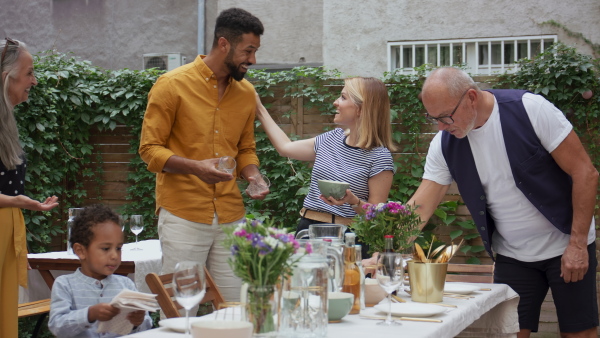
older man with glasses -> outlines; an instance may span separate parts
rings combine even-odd
[[[423,181],[409,202],[417,205],[424,225],[429,219],[454,179],[475,223],[488,253],[495,261],[494,282],[508,284],[521,296],[518,308],[520,329],[518,337],[529,337],[531,332],[537,332],[541,306],[549,288],[551,288],[558,315],[560,329],[562,337],[596,337],[598,318],[595,275],[596,268],[595,227],[593,215],[598,182],[598,173],[569,122],[561,111],[541,96],[522,90],[480,90],[470,76],[460,69],[445,67],[434,70],[425,81],[421,95],[427,118],[438,126],[439,131],[432,141],[427,156]]]

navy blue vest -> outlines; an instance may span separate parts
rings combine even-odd
[[[526,90],[489,90],[495,97],[499,106],[499,113],[503,137],[512,173],[517,187],[536,208],[557,228],[563,233],[570,234],[572,222],[572,182],[570,176],[561,169],[542,145],[535,132],[522,102],[522,97]],[[472,216],[483,241],[486,250],[492,258],[491,243],[495,225],[487,207],[486,196],[480,180],[470,147],[468,138],[459,139],[444,131],[442,135],[442,151],[452,176],[457,183],[459,191]]]

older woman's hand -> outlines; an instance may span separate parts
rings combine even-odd
[[[54,196],[46,198],[46,200],[42,202],[34,200],[24,195],[19,195],[14,197],[14,207],[18,207],[18,208],[36,211],[48,211],[58,206],[58,197]]]

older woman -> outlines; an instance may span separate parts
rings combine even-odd
[[[26,164],[25,155],[19,141],[18,130],[13,112],[14,106],[27,100],[31,87],[37,84],[33,68],[33,59],[23,42],[7,38],[0,42],[1,57],[0,66],[1,76],[0,89],[2,93],[0,97],[0,300],[0,337],[7,338],[16,338],[18,334],[18,319],[17,315],[18,297],[18,285],[27,286],[27,254],[25,230],[25,225],[21,209],[44,211],[50,210],[58,205],[56,196],[50,197],[43,202],[36,201],[24,195],[24,187]]]
[[[391,136],[390,102],[387,90],[383,82],[377,79],[368,77],[347,78],[339,98],[333,104],[336,108],[334,123],[341,127],[309,139],[291,141],[275,122],[257,97],[257,115],[270,140],[280,155],[304,161],[315,161],[312,172],[310,188],[301,211],[301,219],[297,231],[306,228],[311,224],[332,223],[349,224],[352,217],[362,210],[361,206],[365,203],[376,204],[386,202],[392,183],[394,171],[393,159],[390,150],[395,150]],[[317,184],[319,179],[349,182],[350,186],[344,197],[338,200],[332,197],[327,198],[320,193]]]

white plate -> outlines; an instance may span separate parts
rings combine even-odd
[[[158,323],[160,327],[165,327],[174,331],[185,333],[185,329],[186,319],[185,317],[177,317],[175,318],[170,318],[162,320],[161,319]],[[190,325],[194,322],[200,320],[200,317],[190,317],[189,320]]]
[[[445,312],[446,308],[440,306],[428,304],[411,302],[405,303],[393,303],[391,307],[391,311],[392,315],[399,316],[422,317],[428,317]],[[384,303],[375,305],[374,308],[379,311],[387,314],[389,309],[389,303]]]
[[[461,294],[469,294],[480,289],[480,287],[475,286],[466,284],[454,283],[446,283],[444,288],[444,292],[450,293]]]

